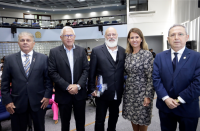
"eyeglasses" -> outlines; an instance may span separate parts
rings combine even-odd
[[[175,35],[178,35],[178,37],[182,37],[186,34],[181,33],[175,34],[168,35],[173,38],[177,36]]]
[[[71,38],[75,36],[76,35],[61,35],[65,38]]]
[[[107,37],[111,37],[111,36],[115,37],[117,35],[115,34],[107,34]]]
[[[18,41],[22,42],[26,42],[24,41],[29,42],[31,42],[31,40],[29,39],[24,40],[26,39],[21,39]]]

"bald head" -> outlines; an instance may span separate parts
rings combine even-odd
[[[114,32],[117,34],[117,32],[115,28],[111,27],[110,27],[105,31],[105,35],[106,35],[109,33],[107,32],[111,32],[109,31]]]

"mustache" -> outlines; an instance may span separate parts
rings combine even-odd
[[[117,40],[113,38],[111,38],[107,40],[110,40],[108,41],[113,40]]]
[[[173,42],[180,42],[180,40],[176,40]]]

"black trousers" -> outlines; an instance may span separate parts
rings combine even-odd
[[[176,131],[177,125],[178,122],[179,124],[179,130],[182,131],[196,131],[198,122],[198,118],[187,118],[175,115],[176,114],[170,113],[166,113],[159,110],[159,114],[161,127],[161,131]]]
[[[74,98],[76,97],[73,97],[71,101],[69,102],[71,103],[65,104],[58,104],[60,113],[61,121],[61,131],[70,131],[70,121],[71,117],[72,107],[73,106],[74,115],[76,123],[76,130],[79,131],[85,131],[85,107],[86,103],[85,99],[83,100],[79,100],[79,101]]]
[[[109,115],[108,126],[107,131],[116,131],[116,125],[118,120],[119,114],[119,108],[121,101],[122,100],[102,100],[99,98],[95,98],[96,106],[96,116],[95,127],[95,131],[102,131],[106,130],[104,128],[104,124],[107,111],[108,107],[109,109]]]
[[[45,131],[45,118],[46,110],[41,109],[41,108],[36,112],[32,111],[30,105],[30,103],[28,109],[26,112],[22,113],[15,113],[11,115],[11,123],[12,131],[26,131],[27,129],[27,127],[29,119],[29,116],[30,114],[33,121],[34,129],[36,131]]]

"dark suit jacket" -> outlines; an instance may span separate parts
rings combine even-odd
[[[108,51],[106,46],[104,43],[103,45],[93,48],[91,55],[90,65],[89,82],[89,93],[93,93],[91,92],[95,91],[96,85],[95,86],[96,76],[101,75],[102,75],[103,79],[103,83],[107,83],[107,85],[108,89],[104,91],[104,92],[100,97],[100,99],[109,100],[114,100],[115,92],[116,90],[117,94],[117,99],[120,101],[123,93],[124,75],[125,51],[121,46],[118,46],[118,57],[119,59],[117,64],[116,66],[112,59],[112,57]]]
[[[55,101],[58,103],[63,104],[67,104],[72,98],[72,96],[66,89],[71,83],[72,82],[71,77],[71,72],[69,63],[68,58],[66,52],[65,48],[64,50],[64,45],[60,45],[62,46],[59,46],[50,50],[49,61],[49,74],[51,78],[55,84]],[[82,100],[86,98],[86,81],[88,76],[88,72],[89,68],[87,59],[85,51],[85,49],[76,45],[75,44],[75,49],[73,50],[74,58],[74,72],[73,76],[74,84],[78,84],[81,86],[81,90],[78,91],[78,94],[74,95],[77,100]]]
[[[200,85],[200,55],[199,53],[194,51],[187,48],[186,47],[180,59],[176,68],[175,72],[173,74],[173,69],[171,57],[171,49],[160,53],[156,55],[154,62],[153,69],[153,83],[158,97],[156,106],[160,110],[167,113],[172,112],[177,115],[179,116],[188,117],[199,117],[200,113],[199,107]],[[181,105],[174,109],[169,109],[165,103],[162,99],[163,97],[167,95],[172,98],[176,100],[179,95],[186,103]]]
[[[21,58],[21,52],[16,53],[8,56],[5,59],[3,74],[2,79],[2,87],[1,92],[2,90],[2,96],[3,104],[5,105],[9,103],[13,102],[16,107],[15,112],[18,113],[22,113],[26,111],[28,106],[28,100],[29,102],[32,110],[36,112],[40,109],[41,105],[41,101],[43,97],[50,98],[52,97],[52,92],[53,88],[52,83],[48,75],[48,58],[46,55],[38,53],[34,51],[33,50],[33,55],[29,73],[29,74],[28,78],[25,73]],[[10,93],[10,82],[12,82],[12,90],[10,95]]]

